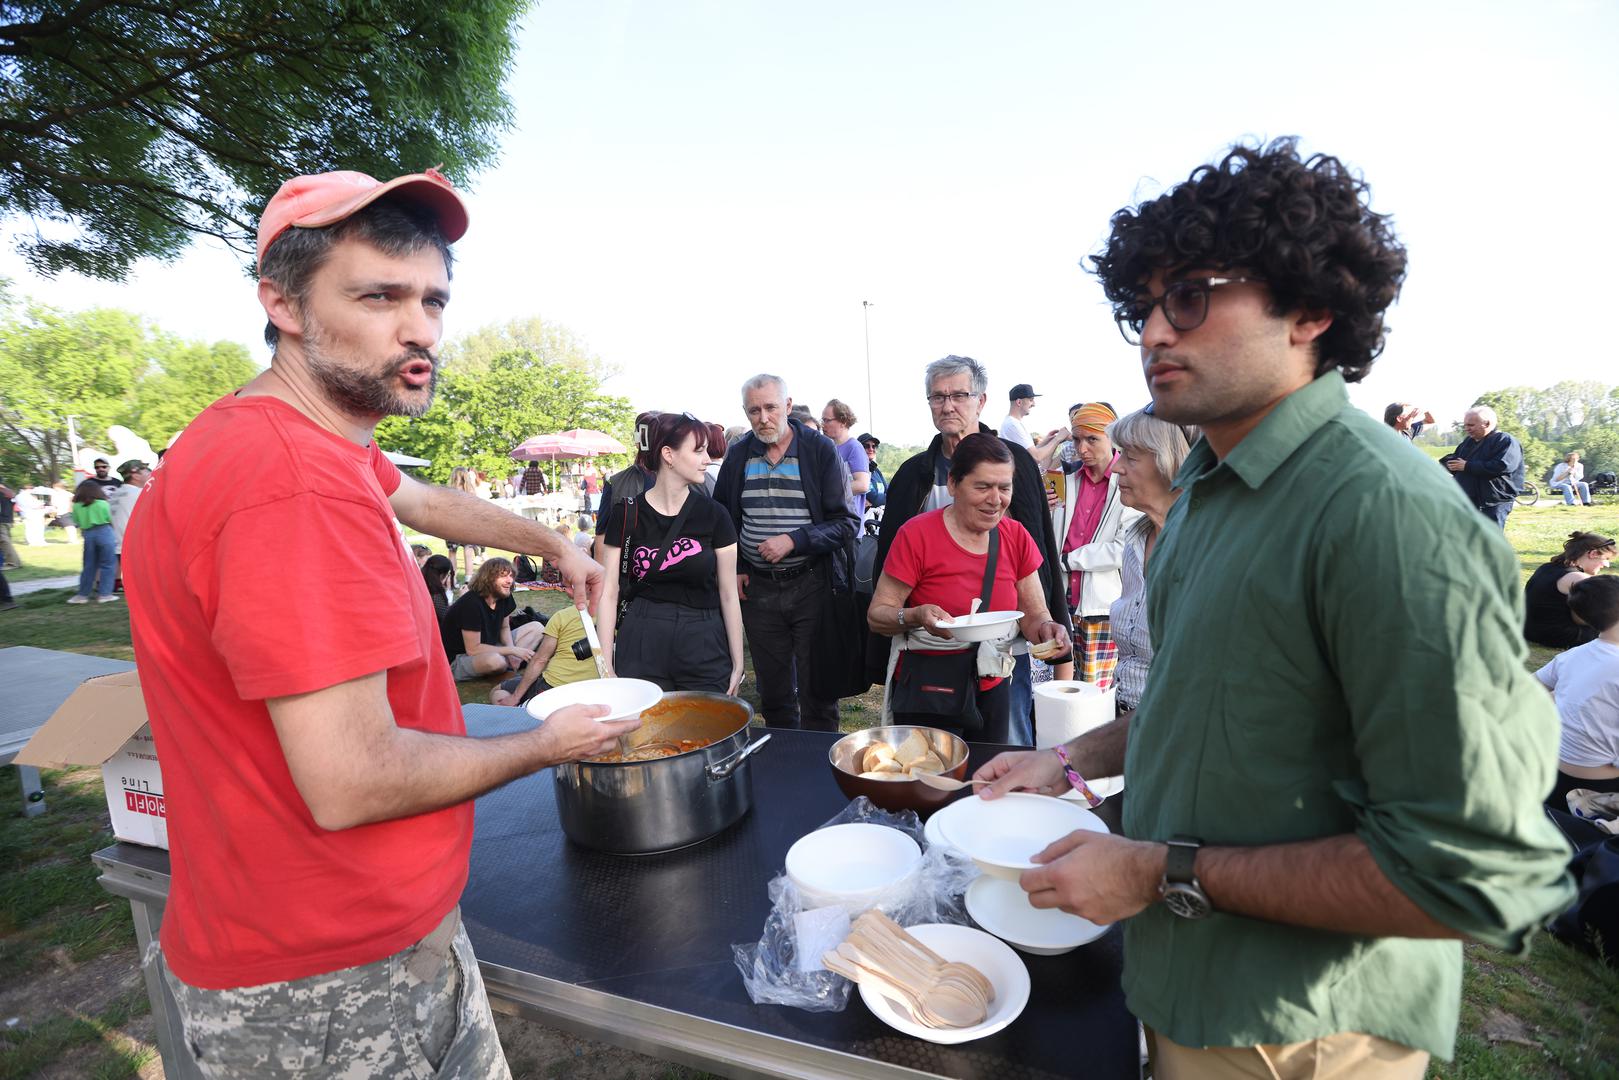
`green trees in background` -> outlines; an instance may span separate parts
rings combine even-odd
[[[442,368],[435,405],[420,419],[388,418],[377,426],[378,445],[432,461],[422,472],[424,478],[443,483],[457,465],[476,468],[497,482],[516,466],[507,453],[531,436],[579,428],[600,430],[630,445],[634,410],[625,397],[601,394],[601,381],[615,372],[565,328],[534,317],[486,327],[444,345]]]
[[[159,331],[132,313],[105,308],[67,314],[38,305],[8,309],[0,323],[0,474],[22,483],[49,482],[64,478],[71,465],[67,417],[74,417],[82,441],[111,449],[106,430],[114,424],[126,425],[160,448],[205,405],[251,378],[257,369],[241,344],[185,342]]]
[[[36,0],[0,6],[0,218],[30,218],[34,227],[18,231],[20,249],[34,269],[49,276],[66,269],[105,279],[122,279],[139,257],[174,258],[199,234],[215,236],[244,253],[253,252],[255,222],[278,186],[291,175],[352,168],[383,178],[436,166],[461,184],[498,154],[497,137],[511,122],[511,105],[501,86],[515,55],[514,34],[528,0],[390,0],[232,0],[203,4],[158,0]]]

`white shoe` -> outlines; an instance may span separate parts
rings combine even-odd
[[[118,602],[121,598],[116,594],[108,594],[97,597],[97,602],[101,603]]]
[[[90,601],[88,597],[80,595],[75,595],[66,601],[69,604],[88,604]]]

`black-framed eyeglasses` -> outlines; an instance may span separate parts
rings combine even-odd
[[[958,392],[948,394],[938,392],[928,393],[927,398],[928,403],[935,408],[942,407],[947,401],[958,407],[963,406],[976,395],[969,392]]]
[[[1263,284],[1261,279],[1246,277],[1205,277],[1179,280],[1167,286],[1163,295],[1148,302],[1139,301],[1115,308],[1115,319],[1122,336],[1131,345],[1140,346],[1143,329],[1154,308],[1162,305],[1166,319],[1175,330],[1185,332],[1198,328],[1208,316],[1210,292],[1221,286],[1248,283]]]

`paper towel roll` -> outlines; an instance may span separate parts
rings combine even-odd
[[[1113,689],[1101,690],[1093,683],[1065,680],[1039,684],[1034,687],[1036,747],[1044,749],[1064,743],[1083,733],[1114,719],[1115,697]]]
[[[1115,713],[1115,695],[1113,689],[1099,690],[1095,684],[1079,681],[1054,681],[1034,686],[1036,747],[1043,749],[1058,745],[1114,719]],[[1087,777],[1088,784],[1096,795],[1105,799],[1123,788],[1123,777]],[[1070,792],[1066,797],[1080,798],[1078,792]]]

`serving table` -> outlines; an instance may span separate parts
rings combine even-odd
[[[732,958],[731,945],[757,941],[770,908],[767,881],[780,873],[788,847],[847,806],[825,764],[834,734],[771,729],[772,742],[749,759],[755,805],[740,822],[710,840],[678,851],[639,856],[606,855],[574,845],[560,831],[549,769],[478,799],[470,877],[460,908],[495,1010],[734,1078],[1004,1078],[1008,1080],[1139,1077],[1138,1028],[1123,1004],[1120,930],[1060,957],[1024,956],[1033,983],[1029,1005],[1017,1021],[992,1037],[956,1046],[938,1046],[898,1033],[875,1019],[855,995],[842,1013],[821,1013],[751,1003]],[[167,853],[119,843],[95,855],[105,888],[131,901],[142,946],[156,930],[167,885]],[[465,705],[468,733],[484,737],[519,730],[533,723],[520,709]],[[166,1069],[177,1032],[168,1033],[164,987],[150,983]],[[1002,748],[973,745],[973,768]],[[1112,801],[1101,809],[1116,828]]]

